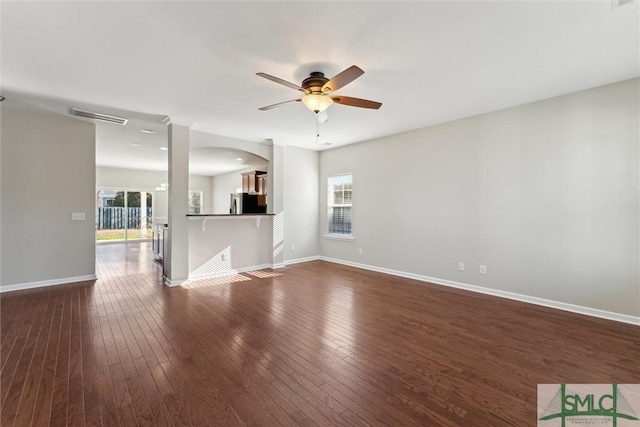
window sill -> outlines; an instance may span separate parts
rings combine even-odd
[[[352,241],[356,239],[351,235],[328,234],[327,233],[326,235],[325,233],[324,238],[335,240]]]

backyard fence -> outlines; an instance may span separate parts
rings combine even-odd
[[[151,222],[152,208],[147,208],[144,216],[142,209],[138,207],[132,207],[128,208],[122,207],[101,207],[96,209],[96,229],[103,230],[124,229],[125,227],[128,229],[138,229],[143,224],[147,227],[151,227]]]

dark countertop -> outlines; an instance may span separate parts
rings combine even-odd
[[[188,214],[185,216],[190,217],[240,217],[261,216],[275,216],[275,214],[269,213],[247,213],[245,214]]]

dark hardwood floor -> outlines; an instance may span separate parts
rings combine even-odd
[[[159,266],[152,261],[149,243],[98,246],[97,281],[1,294],[0,400],[2,426],[85,425],[123,426],[146,425],[305,425],[536,426],[536,392],[538,383],[640,383],[640,327],[633,326],[318,261],[271,271],[256,272],[169,289],[161,285]]]

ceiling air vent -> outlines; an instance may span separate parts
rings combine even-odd
[[[74,108],[71,108],[71,115],[77,116],[115,124],[124,125],[127,123],[128,119],[113,116],[92,112],[82,110]]]

